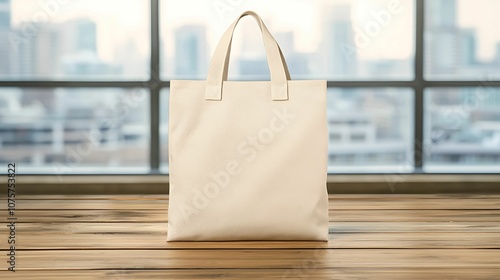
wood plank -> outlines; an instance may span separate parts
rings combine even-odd
[[[431,210],[435,209],[464,210],[485,209],[500,210],[500,199],[494,198],[478,200],[452,199],[433,199],[427,198],[419,200],[417,199],[398,201],[388,200],[384,199],[362,200],[344,199],[330,200],[329,207],[330,210],[362,210],[366,209],[381,210]],[[159,210],[168,208],[168,199],[144,199],[124,198],[115,200],[95,199],[87,199],[75,203],[75,200],[52,199],[43,200],[17,199],[17,208],[21,210],[67,210],[84,209],[95,210],[118,209],[154,209]]]
[[[500,233],[476,233],[472,235],[468,233],[405,232],[401,233],[340,233],[330,234],[328,242],[303,242],[299,241],[287,242],[271,242],[267,241],[243,242],[166,242],[166,232],[108,233],[74,233],[70,234],[52,233],[41,233],[35,235],[19,231],[16,239],[17,249],[21,250],[44,249],[199,249],[203,248],[210,249],[243,249],[247,248],[258,249],[293,248],[314,248],[318,247],[336,249],[384,249],[388,248],[397,249],[421,249],[425,248],[436,249],[458,248],[467,249],[500,249]],[[0,245],[0,250],[6,250],[9,246],[5,243]]]
[[[396,210],[329,210],[329,220],[335,222],[476,222],[500,222],[500,210]],[[139,210],[109,209],[106,210],[16,210],[16,216],[18,219],[18,223],[27,222],[131,222],[167,222],[167,210]],[[6,220],[8,213],[5,211],[0,211],[0,219]]]
[[[406,199],[414,200],[415,199],[426,199],[430,198],[439,199],[457,199],[478,200],[496,198],[500,197],[500,194],[492,193],[494,194],[456,193],[448,193],[444,194],[329,194],[329,199],[339,199],[366,200],[383,199],[387,200],[398,201]]]
[[[386,280],[389,279],[402,280],[413,279],[418,280],[441,279],[458,279],[487,280],[496,279],[500,273],[500,269],[470,268],[455,268],[451,269],[441,268],[426,268],[425,270],[408,267],[409,268],[338,268],[325,270],[319,269],[312,269],[306,266],[293,269],[203,269],[143,270],[130,269],[124,270],[57,270],[39,271],[35,270],[27,271],[18,271],[15,273],[0,271],[0,275],[14,280],[21,279],[33,279],[42,280],[65,279],[85,280],[104,279],[153,279],[161,280],[168,279],[189,279],[198,280],[231,279],[251,280],[260,279],[328,279],[333,280],[356,279]]]
[[[168,206],[168,200],[162,199],[147,200],[137,199],[109,200],[99,200],[95,199],[91,200],[84,200],[75,202],[75,200],[29,200],[17,199],[17,209],[20,210],[116,210],[167,210]]]
[[[381,210],[398,209],[419,210],[442,209],[457,209],[461,210],[472,209],[489,209],[500,210],[500,195],[446,195],[388,195],[384,196],[380,195],[330,195],[329,205],[329,209],[334,210],[349,210],[376,209]],[[40,196],[28,195],[24,196],[20,195],[17,199],[19,208],[28,210],[39,209],[49,210],[76,209],[93,209],[97,210],[108,209],[165,209],[168,204],[168,195],[155,195],[151,196],[143,195],[119,195],[115,196],[105,195],[101,196],[95,195],[78,196],[72,195],[54,195]],[[73,203],[76,199],[79,203]]]
[[[329,220],[335,222],[385,222],[438,222],[500,222],[500,210],[329,210]]]
[[[324,249],[314,249],[260,250],[256,249],[238,250],[184,250],[54,250],[32,251],[18,251],[17,256],[19,263],[18,270],[51,270],[74,269],[123,269],[127,268],[142,269],[198,269],[202,268],[221,269],[227,269],[242,268],[247,269],[272,268],[291,269],[303,265],[313,265],[318,269],[352,267],[382,268],[386,267],[397,268],[411,267],[416,268],[481,268],[498,269],[500,265],[500,255],[497,250],[472,249],[468,250],[460,249],[449,250],[437,249],[433,250],[421,249],[404,250],[396,249],[359,249],[355,250],[341,249],[332,250]]]
[[[435,222],[408,222],[404,221],[390,222],[330,222],[330,232],[334,233],[349,232],[463,232],[470,233],[483,232],[500,232],[500,223],[496,222],[487,222],[467,221],[451,222],[447,221]]]
[[[452,193],[448,194],[328,194],[330,200],[338,200],[342,199],[347,200],[358,200],[362,201],[383,200],[391,201],[395,202],[403,200],[412,200],[431,199],[442,200],[451,199],[480,200],[500,199],[500,194],[455,194]],[[92,195],[86,194],[79,195],[69,194],[63,194],[59,195],[51,194],[44,195],[34,194],[21,194],[16,195],[19,199],[42,200],[53,200],[57,199],[64,200],[126,200],[130,199],[135,200],[143,200],[168,199],[168,194],[115,194],[111,195],[107,194],[96,194]],[[6,193],[1,193],[0,198],[6,197]]]
[[[143,234],[166,233],[167,229],[167,223],[159,223],[139,222],[135,223],[131,222],[113,223],[107,223],[104,222],[100,223],[19,223],[17,227],[20,233],[32,236],[51,234],[64,234],[68,235],[75,234],[106,234],[110,235],[117,234]],[[6,233],[7,231],[0,227]]]
[[[168,194],[123,194],[103,195],[99,194],[91,195],[81,195],[63,194],[59,195],[51,194],[46,195],[32,194],[17,194],[17,199],[28,200],[75,200],[79,201],[92,200],[109,200],[113,201],[118,200],[168,200]],[[0,198],[6,197],[5,193],[0,194]]]
[[[394,200],[386,199],[372,199],[368,200],[360,199],[333,199],[329,201],[329,210],[372,210],[426,210],[464,210],[485,209],[500,210],[500,195],[493,198],[476,199],[450,198],[444,199],[430,198]]]
[[[500,232],[500,223],[494,222],[390,222],[330,222],[329,229],[330,233],[334,234],[338,233],[383,232],[451,232],[474,233],[485,232],[496,233]],[[19,223],[18,226],[21,232],[33,235],[51,233],[71,234],[76,233],[101,233],[105,234],[124,233],[128,233],[133,234],[146,232],[151,233],[166,232],[167,228],[167,224],[162,222],[158,223],[140,222],[126,222],[116,223],[100,222],[98,223]],[[0,227],[0,233],[7,233],[7,227]]]
[[[315,242],[204,242],[200,243],[184,242],[166,243],[167,223],[18,223],[17,228],[17,239],[18,249],[57,249],[96,248],[100,249],[111,248],[133,249],[148,248],[311,248],[319,245]],[[330,231],[330,242],[326,243],[325,248],[500,248],[499,223],[471,223],[463,225],[451,223],[380,223],[340,223],[331,224]],[[7,234],[7,227],[0,227],[1,234]],[[7,247],[7,243],[0,245],[0,249],[5,250]]]
[[[115,210],[110,210],[40,210],[16,210],[17,223],[34,222],[52,223],[57,222],[136,222],[144,222],[146,221],[151,223],[162,222],[167,222],[167,210]],[[0,211],[0,219],[6,220],[7,216],[7,211]]]

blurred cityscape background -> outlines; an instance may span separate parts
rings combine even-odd
[[[405,81],[414,79],[415,2],[410,0],[367,0],[303,1],[256,1],[250,7],[262,14],[282,48],[293,79],[376,80],[388,81],[388,87],[370,88],[328,88],[329,151],[329,172],[413,172],[414,91],[410,87],[390,87],[390,81]],[[147,172],[149,168],[150,113],[148,90],[138,88],[58,88],[0,87],[0,163],[18,162],[26,173],[133,172]],[[500,172],[500,89],[484,87],[480,82],[500,79],[500,34],[493,28],[479,23],[494,17],[488,10],[500,7],[495,0],[426,0],[424,47],[424,77],[428,80],[478,80],[477,87],[451,87],[429,88],[425,90],[424,117],[424,153],[424,170],[440,172]],[[150,49],[149,0],[133,0],[125,3],[114,0],[92,1],[77,0],[48,7],[34,1],[30,2],[34,9],[24,11],[27,0],[0,0],[0,80],[13,81],[33,80],[140,81],[149,79]],[[226,15],[209,2],[207,16],[190,15],[190,5],[205,7],[207,1],[191,0],[181,3],[171,0],[162,0],[160,14],[161,77],[165,80],[176,79],[205,79],[211,55],[222,32],[238,13],[227,9],[246,10],[243,3],[241,7],[226,6]],[[230,66],[230,79],[268,79],[267,63],[258,28],[253,22],[245,19],[236,35]],[[168,172],[168,87],[161,91],[160,121],[162,171]],[[291,14],[274,12],[274,5],[290,5]],[[120,23],[128,18],[134,18],[128,27]],[[306,23],[280,24],[300,20],[300,14]],[[477,24],[468,20],[471,16],[477,19]],[[122,10],[114,7],[128,6]]]

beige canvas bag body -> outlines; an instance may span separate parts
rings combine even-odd
[[[319,240],[324,241],[328,239],[328,201],[326,188],[327,156],[326,81],[303,80],[297,81],[290,80],[287,67],[279,46],[259,16],[253,12],[244,12],[224,33],[214,53],[206,81],[194,80],[171,80],[169,115],[169,185],[168,228],[167,241],[283,240]],[[230,48],[234,30],[240,18],[251,15],[258,23],[263,36],[271,77],[270,81],[227,81]]]

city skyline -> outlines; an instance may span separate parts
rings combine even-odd
[[[278,17],[274,20],[270,20],[270,26],[276,25],[278,31],[274,34],[292,32],[293,37],[295,38],[292,52],[302,57],[297,59],[308,61],[307,72],[300,68],[299,75],[306,76],[321,76],[326,78],[330,77],[335,78],[352,77],[356,77],[369,79],[383,73],[389,77],[393,75],[394,79],[407,79],[411,78],[411,68],[413,63],[410,56],[405,59],[366,59],[366,55],[372,51],[372,49],[377,49],[376,43],[380,41],[385,42],[391,42],[391,40],[386,40],[384,32],[396,32],[391,30],[392,26],[401,25],[407,25],[412,21],[397,19],[399,21],[389,22],[388,27],[383,29],[379,39],[375,38],[369,41],[368,47],[360,47],[359,42],[360,34],[363,34],[363,30],[359,31],[359,27],[363,27],[361,23],[356,24],[357,21],[362,22],[361,18],[368,22],[372,21],[376,18],[372,12],[381,12],[389,1],[376,1],[370,4],[367,4],[360,0],[351,4],[345,1],[335,1],[332,5],[320,0],[313,2],[317,5],[311,5],[306,14],[317,13],[315,8],[324,7],[328,7],[328,9],[323,8],[321,13],[325,15],[323,20],[314,20],[310,22],[316,22],[315,31],[308,35],[308,39],[315,37],[314,33],[318,33],[323,34],[320,40],[313,44],[315,49],[307,51],[302,51],[301,45],[304,41],[296,38],[303,38],[300,34],[304,32],[301,28],[295,28],[296,24],[291,28],[284,28],[282,25],[288,21],[287,17]],[[61,6],[58,13],[53,17],[51,17],[49,23],[39,25],[39,31],[25,42],[21,43],[18,50],[12,50],[3,51],[4,55],[11,54],[16,55],[20,49],[26,49],[30,43],[35,44],[38,37],[45,32],[51,32],[50,29],[64,29],[59,27],[75,21],[84,21],[93,22],[96,30],[93,36],[97,43],[94,53],[97,55],[93,58],[88,55],[73,56],[69,60],[93,59],[96,63],[102,65],[90,67],[90,69],[95,69],[95,67],[110,68],[106,70],[96,71],[98,73],[109,73],[110,76],[117,77],[123,76],[138,77],[146,77],[148,69],[147,56],[147,52],[143,52],[144,48],[143,44],[132,39],[134,37],[124,38],[120,39],[120,33],[113,37],[124,47],[114,47],[111,56],[108,51],[105,51],[108,40],[104,40],[102,34],[105,30],[109,29],[109,20],[104,25],[101,17],[93,16],[89,17],[80,11],[76,12],[82,8],[81,3],[77,1],[76,4]],[[468,51],[469,52],[461,57],[471,57],[473,63],[461,64],[471,66],[470,70],[462,73],[464,75],[474,75],[477,71],[480,76],[484,72],[491,72],[495,73],[495,69],[480,70],[482,66],[500,61],[500,36],[489,49],[494,48],[493,58],[485,62],[483,58],[486,54],[483,54],[481,41],[484,36],[480,36],[485,30],[468,27],[460,27],[467,26],[468,17],[460,16],[462,13],[464,2],[460,0],[450,0],[446,2],[440,1],[428,2],[428,10],[431,5],[436,6],[434,9],[436,15],[442,14],[436,4],[445,3],[442,5],[457,7],[453,9],[455,11],[452,22],[455,29],[463,33],[462,38],[453,40],[468,40],[471,46]],[[197,40],[206,40],[202,43],[208,51],[204,51],[204,58],[200,58],[200,63],[207,63],[203,61],[208,59],[215,44],[216,38],[212,35],[217,27],[220,23],[216,22],[212,27],[208,27],[203,21],[192,21],[187,24],[180,25],[175,19],[180,15],[175,15],[171,21],[171,25],[161,29],[163,47],[162,50],[162,73],[165,78],[176,77],[175,69],[181,68],[170,64],[176,60],[175,51],[175,39],[179,37],[176,33],[180,29],[190,26],[198,25],[204,29],[205,38],[200,38]],[[13,25],[10,29],[9,36],[15,35],[24,36],[20,33],[25,31],[26,26],[30,23],[19,19],[28,19],[26,15],[20,17],[20,12],[15,10],[20,10],[29,11],[26,7],[30,6],[32,11],[38,5],[27,5],[20,7],[17,0],[11,1],[3,0],[3,6],[11,4],[11,12],[3,18],[9,18]],[[436,22],[433,23],[432,12],[427,19],[427,33],[431,34],[435,32]],[[401,0],[399,7],[401,11],[405,11],[413,17],[411,10],[409,6],[409,1]],[[9,61],[11,69],[22,68],[26,69],[29,68],[20,66],[23,62]],[[441,73],[435,72],[428,66],[433,63],[425,62],[428,70],[428,75],[440,75]],[[131,63],[123,67],[127,59],[131,59],[129,55],[134,55],[132,59],[136,65],[130,65]],[[239,47],[236,47],[233,53],[237,56],[241,53],[242,47],[240,42]],[[440,56],[442,55],[439,51],[439,46],[437,46],[435,51],[428,55]],[[296,1],[291,4],[292,10],[296,7],[303,7],[303,3],[299,5]],[[141,0],[135,0],[133,5],[142,7]],[[339,20],[344,21],[346,25],[343,27],[339,24],[332,23]],[[62,34],[60,38],[70,42],[68,35]],[[54,61],[60,60],[61,54],[50,59]],[[329,60],[329,66],[317,65],[324,62]],[[5,42],[3,42],[1,49],[9,48]],[[329,26],[333,26],[337,31],[329,31]],[[110,8],[103,4],[103,11]],[[120,17],[120,22],[124,20],[123,12]],[[409,40],[402,40],[398,42],[399,45]],[[334,41],[333,45],[328,45],[328,41]],[[283,49],[291,47],[284,44]],[[50,67],[45,66],[39,68],[50,69]],[[4,74],[7,72],[16,72],[3,70]],[[71,14],[78,15],[75,19]],[[163,1],[166,6],[169,1]],[[330,14],[325,14],[325,11],[330,11]],[[458,42],[464,45],[468,42]],[[339,54],[338,48],[343,48]],[[444,56],[451,55],[444,52]],[[176,4],[180,7],[185,4]],[[179,14],[183,14],[181,8]],[[174,41],[167,39],[172,37]],[[452,50],[459,47],[451,47]],[[54,53],[60,53],[55,49]],[[137,64],[143,65],[137,68]],[[399,31],[399,33],[410,33]],[[395,53],[392,50],[388,53]],[[358,69],[355,72],[353,67]],[[396,18],[394,14],[391,18]],[[330,53],[325,55],[325,51]],[[298,63],[298,65],[303,65],[303,63]],[[355,66],[356,63],[361,65]],[[348,9],[344,11],[341,9]],[[58,71],[51,71],[54,73]]]
[[[457,12],[458,25],[463,28],[478,26],[480,31],[480,41],[489,41],[480,46],[480,58],[491,58],[495,51],[492,43],[500,41],[500,34],[492,37],[492,26],[497,26],[492,22],[498,22],[500,19],[495,15],[495,11],[500,9],[500,4],[493,1],[489,1],[487,9],[482,9],[481,14],[488,20],[478,21],[475,14],[470,12],[472,10],[477,10],[478,6],[476,3],[488,1],[484,0],[475,1],[457,0],[458,5]],[[110,0],[104,1],[94,1],[90,0],[85,2],[92,3],[83,7],[79,1],[72,2],[71,5],[62,5],[60,11],[54,16],[49,19],[54,22],[60,22],[65,21],[69,17],[73,18],[77,17],[88,16],[89,9],[93,11],[99,11],[103,13],[115,11],[116,1]],[[162,1],[162,8],[173,12],[167,13],[169,20],[169,26],[182,25],[184,18],[194,18],[198,17],[197,11],[189,8],[197,1]],[[13,26],[16,26],[30,18],[38,12],[43,10],[38,0],[28,0],[18,1],[14,0],[11,5],[13,6],[12,21]],[[149,22],[134,22],[129,15],[133,13],[141,14],[148,9],[148,1],[135,0],[125,5],[121,5],[122,12],[119,18],[119,22],[125,26],[133,24],[146,24]],[[238,6],[229,11],[224,18],[224,24],[221,24],[217,14],[211,4],[207,4],[206,9],[211,15],[214,25],[224,27],[227,20],[229,21],[238,14],[238,9],[251,8],[252,6],[260,8],[263,14],[267,14],[264,8],[263,10],[260,1],[255,1],[255,3],[244,3],[241,8]],[[299,1],[293,0],[287,2],[293,12],[307,15],[316,13],[315,7],[322,5],[327,1],[319,0],[315,0],[309,5],[305,5]],[[388,1],[379,1],[370,0],[371,5],[367,5],[365,0],[351,1],[350,2],[361,7],[372,7],[378,3],[385,3]],[[279,1],[269,2],[267,0],[266,5],[269,6],[271,11],[280,6],[283,2]],[[314,21],[312,16],[306,16],[304,22],[306,27],[311,27],[309,23]],[[285,17],[281,17],[286,26],[290,20]],[[344,3],[349,1],[341,1],[337,0],[333,3]],[[99,19],[98,23],[100,26],[105,19]],[[406,2],[401,0],[401,4]],[[90,9],[95,5],[95,9]]]
[[[13,52],[10,42],[2,40],[0,46],[0,79],[79,79],[98,80],[148,77],[149,59],[147,52],[140,52],[146,42],[134,40],[136,34],[129,34],[115,42],[111,52],[101,50],[110,40],[103,36],[112,25],[103,24],[102,17],[80,15],[76,17],[68,16],[37,26],[39,30]],[[102,118],[119,118],[106,113],[116,101],[134,93],[126,89],[52,88],[42,89],[20,88],[0,88],[0,103],[3,113],[0,117],[0,161],[16,155],[13,151],[28,153],[20,160],[29,160],[34,165],[57,161],[65,157],[64,151],[87,141],[83,132],[94,129]],[[374,80],[412,80],[413,59],[399,54],[392,58],[383,55],[377,59],[368,59],[372,47],[378,50],[377,41],[387,41],[387,53],[400,42],[389,40],[392,32],[403,32],[412,37],[413,27],[406,31],[401,27],[380,37],[368,37],[368,44],[363,49],[359,44],[359,35],[355,21],[367,14],[366,19],[375,20],[369,11],[379,11],[380,5],[389,1],[374,1],[362,11],[344,1],[337,1],[323,10],[315,32],[321,35],[304,47],[302,27],[284,27],[289,19],[280,16],[270,19],[268,25],[282,47],[293,78],[361,79]],[[413,159],[413,91],[409,88],[383,88],[329,89],[328,112],[330,132],[330,165],[336,167],[353,167],[364,165],[375,167],[397,168],[403,165],[411,167]],[[433,152],[426,155],[426,165],[461,165],[469,163],[490,163],[500,159],[496,152],[500,143],[500,116],[498,91],[493,91],[481,100],[470,88],[426,88],[425,94],[424,144]],[[497,76],[500,63],[500,43],[495,42],[497,49],[494,58],[486,61],[481,58],[480,35],[482,31],[466,26],[460,26],[461,0],[429,1],[425,35],[425,78],[455,77],[460,78],[491,73]],[[187,20],[181,24],[173,18],[171,27],[161,29],[161,77],[166,80],[174,78],[204,79],[219,26],[227,27],[223,21],[208,25],[202,18],[198,21]],[[115,150],[100,144],[95,158],[88,158],[88,163],[109,166],[132,165],[136,162],[146,163],[148,132],[142,128],[147,127],[148,109],[144,104],[114,130],[98,129],[105,136],[103,141],[121,147]],[[230,75],[234,78],[268,79],[267,64],[258,28],[253,25],[242,24],[238,36],[246,35],[244,45],[240,39],[233,46]],[[0,0],[0,37],[25,31],[30,22],[20,21],[14,28],[10,24],[11,11],[8,0]],[[167,141],[167,117],[162,117],[160,128],[163,143]],[[473,109],[463,109],[471,99],[479,102]],[[11,116],[24,116],[22,125]],[[294,0],[292,7],[304,7]],[[310,8],[305,14],[314,14],[314,9]],[[166,102],[162,101],[162,111],[166,110]],[[413,53],[413,46],[404,52]],[[17,139],[25,145],[16,146]],[[131,30],[142,29],[136,25]]]

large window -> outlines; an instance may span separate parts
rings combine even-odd
[[[360,89],[330,88],[328,96],[329,154],[329,172],[398,172],[402,169],[408,172],[413,170],[413,158],[411,157],[413,149],[413,90],[405,88],[364,88]]]
[[[426,171],[437,171],[444,172],[449,171],[458,172],[467,171],[488,172],[500,172],[500,88],[479,86],[471,87],[430,88],[426,90],[425,137],[426,145],[424,166]]]
[[[95,172],[103,168],[105,172],[129,172],[136,173],[149,171],[148,155],[149,117],[148,113],[149,97],[146,91],[142,89],[104,88],[0,88],[0,145],[1,149],[0,162],[4,164],[10,162],[18,163],[20,173],[46,173],[59,175],[86,172]]]
[[[424,171],[433,172],[500,172],[500,90],[498,81],[500,77],[500,33],[496,31],[500,21],[497,13],[500,9],[500,2],[493,0],[434,0],[425,2],[424,76],[429,86],[425,88],[424,117]]]
[[[414,76],[413,69],[415,12],[413,0],[388,1],[384,0],[321,0],[305,1],[295,0],[213,1],[189,0],[182,1],[170,0],[161,0],[161,33],[162,75],[165,79],[184,78],[205,78],[210,57],[222,33],[242,10],[255,9],[264,19],[282,48],[291,72],[294,78],[308,78],[336,80],[411,80]],[[231,55],[232,77],[237,79],[262,78],[268,77],[265,53],[260,34],[252,19],[243,19],[244,23],[237,29]]]
[[[500,79],[500,33],[496,30],[500,23],[498,12],[500,8],[500,2],[493,0],[439,0],[437,1],[426,1],[425,40],[425,78],[429,80],[440,80],[444,79],[455,80],[477,80]]]
[[[150,38],[149,2],[145,0],[107,0],[103,1],[97,0],[1,0],[0,5],[0,79],[5,80],[111,80],[149,79]]]
[[[500,36],[496,29],[500,4],[493,0],[259,0],[252,1],[222,0],[132,0],[128,1],[108,0],[0,0],[0,163],[19,162],[21,174],[124,173],[168,173],[168,103],[170,79],[205,79],[212,53],[223,31],[243,10],[254,10],[261,14],[281,46],[294,79],[328,79],[329,173],[494,172],[500,172]],[[263,45],[256,23],[245,18],[235,33],[229,75],[231,79],[260,80],[269,78]]]

